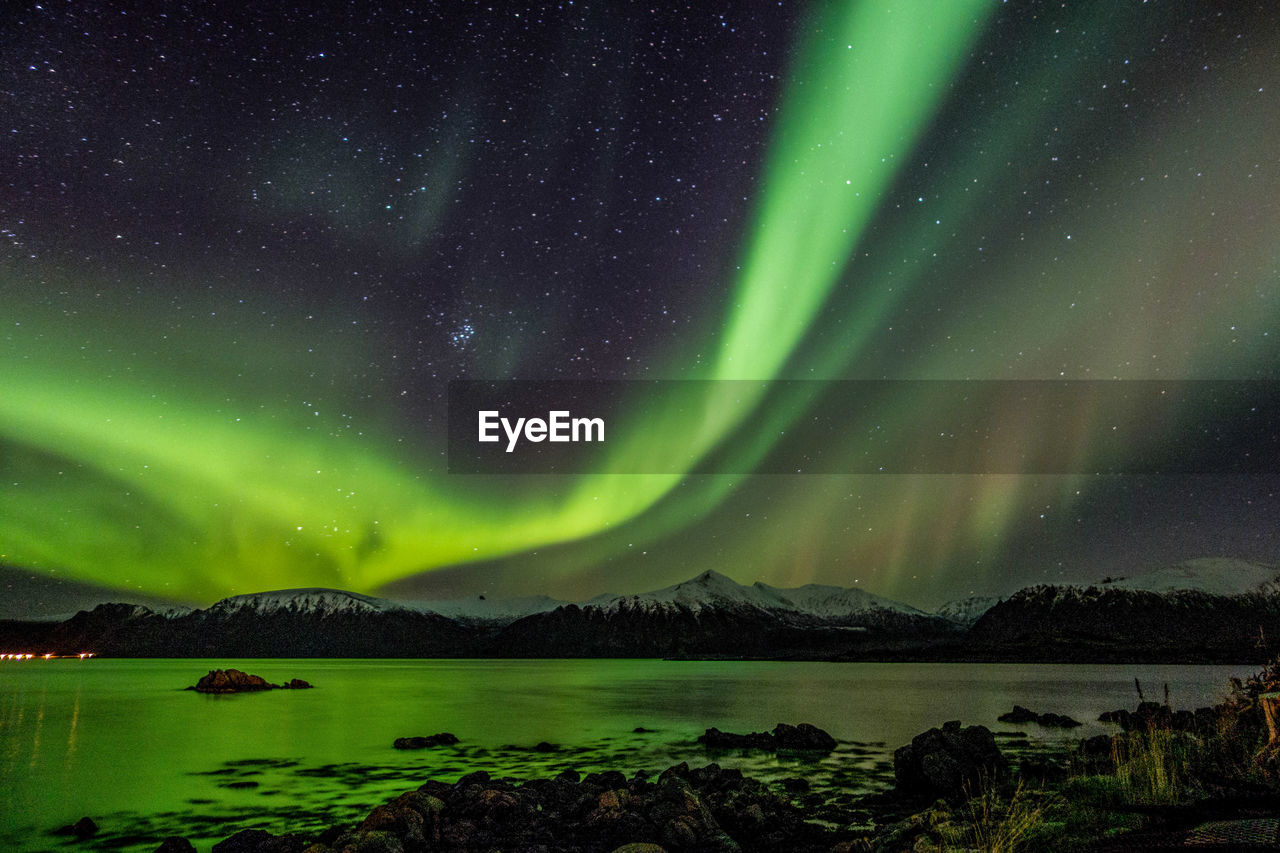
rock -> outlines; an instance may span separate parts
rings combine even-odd
[[[212,853],[302,853],[311,844],[305,836],[292,834],[277,836],[262,830],[243,830],[212,846]]]
[[[773,736],[776,749],[811,751],[833,751],[836,746],[836,741],[830,734],[808,723],[802,723],[797,726],[792,726],[785,724],[778,724],[773,731]]]
[[[1113,749],[1113,740],[1111,736],[1105,735],[1097,735],[1081,741],[1077,750],[1077,757],[1083,772],[1090,774],[1110,772],[1114,770],[1114,765],[1112,757]]]
[[[457,788],[464,788],[470,785],[483,785],[491,780],[490,774],[486,771],[475,771],[460,778],[454,787]]]
[[[80,840],[86,839],[94,835],[98,832],[99,828],[95,821],[86,815],[73,823],[61,827],[54,831],[54,834],[68,836],[72,836]]]
[[[998,779],[1008,775],[1008,762],[1001,753],[992,734],[986,727],[978,725],[961,728],[960,721],[951,721],[938,728],[931,729],[915,737],[910,744],[897,749],[894,754],[894,772],[897,789],[900,793],[915,797],[960,799],[966,797],[966,791],[975,791],[984,777]]]
[[[534,751],[542,753],[548,753],[557,751],[559,748],[555,745],[545,741],[537,743],[533,748]]]
[[[263,830],[243,830],[213,845],[211,853],[255,853],[266,844],[274,840],[274,835]]]
[[[403,794],[392,801],[374,809],[358,827],[358,832],[388,832],[412,846],[420,847],[439,834],[438,817],[445,805],[437,798],[421,792],[415,791]]]
[[[1138,730],[1143,731],[1152,728],[1173,728],[1175,715],[1168,706],[1155,702],[1143,701],[1133,713],[1123,709],[1102,713],[1099,718],[1100,722],[1118,723],[1124,731]],[[1194,722],[1194,714],[1190,719]]]
[[[272,689],[272,685],[260,676],[245,673],[237,669],[219,670],[212,670],[189,689],[204,693],[227,693],[260,691]]]
[[[1029,722],[1035,722],[1038,716],[1036,713],[1022,706],[1015,704],[1012,711],[1001,715],[997,719],[1001,722],[1016,724],[1021,724]]]
[[[654,730],[646,728],[642,726],[638,726],[633,729],[633,733],[652,733]],[[657,845],[651,845],[655,847]]]
[[[246,692],[256,692],[277,689],[311,689],[312,685],[300,679],[293,679],[283,685],[271,684],[261,677],[235,669],[219,670],[212,670],[198,681],[196,685],[186,688],[197,692],[219,694]]]
[[[706,730],[703,735],[698,737],[697,741],[710,748],[735,749],[762,749],[771,751],[775,749],[773,736],[766,732],[758,732],[747,734],[723,732],[717,728],[713,727]]]
[[[381,831],[358,831],[343,835],[338,839],[333,848],[338,853],[404,853],[405,849],[404,844],[392,833]]]
[[[1127,729],[1127,725],[1130,714],[1126,709],[1119,709],[1111,711],[1104,712],[1097,717],[1099,722],[1120,724],[1122,728]]]
[[[177,836],[173,836],[164,839],[154,853],[196,853],[196,849],[192,843],[184,837]]]
[[[667,769],[654,780],[639,772],[630,779],[618,771],[593,772],[583,777],[572,771],[563,771],[556,777],[531,780],[495,779],[482,770],[466,775],[453,784],[429,779],[416,790],[374,808],[358,826],[331,829],[302,845],[297,836],[274,836],[264,832],[240,832],[215,847],[217,853],[410,853],[431,850],[453,853],[476,851],[592,851],[596,853],[733,853],[740,850],[827,853],[837,840],[829,826],[806,823],[806,812],[770,785],[713,764],[697,768],[682,764]],[[848,824],[848,820],[835,813],[832,824]]]
[[[1025,757],[1020,763],[1018,769],[1018,777],[1025,782],[1035,782],[1041,785],[1051,782],[1059,782],[1065,780],[1070,774],[1070,768],[1061,762],[1050,758],[1032,757]]]
[[[761,732],[742,734],[723,732],[716,728],[710,728],[696,740],[709,748],[732,749],[760,749],[772,751],[785,750],[812,751],[832,751],[836,745],[835,739],[826,732],[808,723],[802,723],[797,726],[779,723],[771,733]]]
[[[810,782],[806,779],[799,777],[790,777],[782,780],[783,788],[787,791],[793,793],[800,793],[807,792],[810,788]]]
[[[1021,724],[1033,722],[1045,727],[1068,728],[1078,727],[1083,724],[1067,716],[1051,713],[1039,714],[1015,703],[1013,710],[998,717],[998,721],[1013,724]]]
[[[428,736],[407,737],[395,739],[393,745],[395,749],[404,750],[412,750],[421,749],[443,745],[451,745],[459,743],[459,739],[451,733],[442,732]]]

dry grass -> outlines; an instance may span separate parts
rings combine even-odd
[[[1126,803],[1137,805],[1173,805],[1185,800],[1191,778],[1190,767],[1195,740],[1192,736],[1165,728],[1154,728],[1144,731],[1135,731],[1114,740],[1112,749],[1120,795]]]
[[[1033,835],[1043,827],[1045,813],[1051,801],[1038,792],[1027,791],[1020,782],[1008,798],[1002,797],[997,784],[984,780],[978,791],[972,793],[967,802],[968,819],[952,825],[946,849],[974,849],[989,853],[1012,853],[1026,849]]]

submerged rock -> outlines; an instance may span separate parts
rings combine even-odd
[[[180,836],[174,836],[164,839],[154,853],[196,853],[196,849],[188,839]]]
[[[459,743],[459,739],[450,732],[441,732],[434,735],[397,738],[393,743],[394,749],[405,750],[412,750],[428,748],[443,745],[453,745]]]
[[[1150,729],[1169,729],[1188,732],[1213,732],[1221,715],[1219,709],[1214,707],[1198,707],[1195,711],[1183,710],[1174,711],[1169,705],[1150,701],[1142,701],[1133,712],[1123,709],[1119,709],[1101,714],[1098,719],[1102,722],[1119,724],[1124,731],[1144,731]]]
[[[797,726],[792,726],[785,724],[778,724],[773,731],[773,736],[778,750],[795,750],[832,751],[837,745],[835,739],[828,733],[810,724],[802,723]]]
[[[716,728],[710,728],[696,740],[709,748],[733,749],[759,749],[772,751],[785,750],[810,751],[833,751],[837,743],[830,734],[808,723],[802,723],[797,726],[779,723],[771,733],[765,732],[742,734],[721,731]]]
[[[61,827],[53,832],[57,835],[72,836],[80,840],[86,839],[94,835],[98,832],[99,828],[95,821],[86,815],[73,823]]]
[[[301,835],[291,834],[278,836],[262,830],[250,830],[238,832],[213,846],[212,853],[302,853],[311,846],[307,838]]]
[[[941,797],[956,799],[976,790],[984,778],[1000,779],[1009,773],[1008,762],[1000,751],[991,732],[986,727],[978,725],[961,728],[960,721],[949,721],[941,729],[935,728],[916,736],[909,745],[897,749],[894,754],[894,773],[898,792],[915,797]]]
[[[1021,724],[1032,722],[1045,727],[1064,728],[1071,728],[1078,727],[1083,724],[1069,716],[1052,713],[1039,714],[1015,703],[1013,710],[999,716],[997,721],[1013,724]]]
[[[274,836],[258,831],[243,831],[214,847],[215,853],[384,853],[419,851],[553,850],[592,853],[734,853],[738,851],[790,851],[794,853],[827,853],[836,839],[828,828],[806,822],[801,809],[760,781],[714,764],[694,769],[682,764],[666,769],[655,782],[640,772],[629,779],[618,771],[592,773],[583,778],[566,771],[551,779],[495,779],[482,770],[466,775],[451,784],[434,779],[374,809],[357,827],[334,828],[295,851],[298,836]]]
[[[1013,724],[1021,724],[1029,722],[1035,722],[1039,714],[1022,706],[1015,704],[1012,711],[1002,714],[998,717],[998,721]]]
[[[285,684],[279,685],[271,684],[261,677],[232,668],[225,670],[217,669],[200,678],[196,685],[186,688],[200,693],[223,694],[245,692],[257,692],[275,689],[309,689],[313,687],[310,683],[300,679],[292,679]]]

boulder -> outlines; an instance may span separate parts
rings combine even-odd
[[[196,849],[189,840],[180,836],[172,836],[164,839],[154,853],[196,853]]]
[[[707,747],[722,749],[759,749],[771,751],[785,750],[806,751],[830,751],[836,748],[836,741],[830,734],[808,723],[802,723],[796,726],[780,723],[771,732],[758,732],[743,734],[724,732],[716,728],[710,728],[696,740]]]
[[[1015,703],[1013,710],[999,716],[997,721],[1013,724],[1021,724],[1032,722],[1045,727],[1066,728],[1072,728],[1083,725],[1069,716],[1052,713],[1039,714]]]
[[[439,835],[438,817],[445,805],[436,797],[416,791],[403,794],[390,802],[375,808],[358,827],[358,833],[385,832],[390,833],[412,846],[421,847]]]
[[[1105,773],[1114,771],[1113,752],[1113,737],[1104,734],[1091,737],[1081,741],[1077,750],[1077,760],[1083,772],[1091,774]]]
[[[1101,714],[1099,718],[1099,722],[1118,723],[1124,731],[1136,730],[1143,731],[1152,728],[1172,728],[1174,723],[1174,715],[1171,708],[1160,703],[1147,701],[1139,702],[1137,709],[1132,712],[1125,709],[1119,709]]]
[[[236,669],[229,669],[225,670],[217,669],[200,678],[196,685],[188,688],[197,692],[220,694],[243,692],[252,692],[269,690],[275,687],[259,676],[250,674]]]
[[[894,772],[897,790],[911,797],[961,799],[977,789],[984,778],[999,779],[1009,774],[1009,764],[999,749],[992,734],[986,727],[978,725],[961,728],[960,721],[949,721],[940,728],[931,729],[915,737],[910,744],[897,749],[894,754]]]
[[[1034,712],[1022,706],[1015,704],[1012,711],[1006,713],[999,716],[997,721],[1013,724],[1023,724],[1029,722],[1036,722],[1038,715]]]
[[[405,750],[423,749],[443,745],[453,745],[458,743],[459,739],[451,733],[442,732],[428,736],[422,736],[398,738],[393,742],[394,749]]]
[[[242,830],[219,842],[214,844],[212,848],[212,853],[256,853],[260,846],[271,840],[274,836],[263,830]]]
[[[1067,715],[1063,715],[1052,713],[1045,713],[1040,715],[1035,719],[1038,724],[1045,727],[1062,728],[1073,728],[1081,726],[1083,724]]]
[[[836,839],[829,828],[805,822],[805,811],[770,785],[713,764],[693,769],[682,763],[664,771],[654,780],[642,772],[629,778],[617,771],[592,772],[584,777],[567,770],[552,778],[526,780],[492,778],[486,771],[476,771],[450,783],[435,779],[372,810],[359,826],[334,827],[298,848],[298,836],[276,836],[260,831],[240,832],[215,847],[216,853],[413,853],[430,850],[452,853],[497,850],[522,851],[579,850],[597,853],[730,853],[743,850],[827,853]]]
[[[333,850],[343,853],[404,853],[405,847],[401,840],[391,833],[383,831],[359,831],[345,834],[336,840]]]
[[[80,840],[86,839],[98,833],[99,827],[92,818],[85,816],[71,824],[63,826],[54,831],[54,834],[74,837]]]
[[[762,749],[771,751],[775,749],[773,736],[766,732],[759,732],[744,734],[725,732],[713,727],[706,730],[704,734],[698,737],[697,741],[710,748],[735,749]]]
[[[824,751],[829,752],[836,748],[836,741],[830,734],[808,723],[802,723],[797,726],[792,726],[785,724],[778,724],[773,731],[773,736],[776,750]]]
[[[257,692],[278,689],[310,689],[314,686],[303,680],[295,678],[283,684],[278,685],[267,682],[264,678],[232,668],[225,670],[217,669],[200,678],[196,685],[185,688],[198,692],[216,694],[224,694],[244,692]]]

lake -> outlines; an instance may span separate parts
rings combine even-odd
[[[768,780],[802,775],[815,784],[870,791],[891,783],[891,753],[921,731],[952,719],[1028,734],[1033,742],[1083,737],[1113,729],[1093,722],[1101,711],[1136,705],[1135,676],[1149,699],[1161,699],[1167,683],[1173,706],[1191,708],[1221,700],[1231,676],[1248,675],[1250,667],[1107,665],[712,662],[643,660],[35,660],[0,663],[0,849],[22,851],[67,849],[48,831],[89,814],[101,825],[100,847],[150,853],[166,835],[186,835],[202,850],[242,828],[306,832],[361,818],[375,805],[432,777],[450,782],[474,769],[524,778],[553,775],[561,770],[659,770],[684,760],[695,766],[713,761]],[[705,750],[694,739],[711,725],[731,732],[771,729],[777,722],[816,724],[842,742],[835,753],[819,759]],[[212,668],[231,666],[280,682],[297,677],[315,684],[315,689],[213,697],[181,690]],[[1071,715],[1087,724],[1071,733],[995,722],[1015,704]],[[393,739],[446,731],[462,739],[458,746],[397,752]],[[534,749],[541,741],[556,747],[552,752]]]

